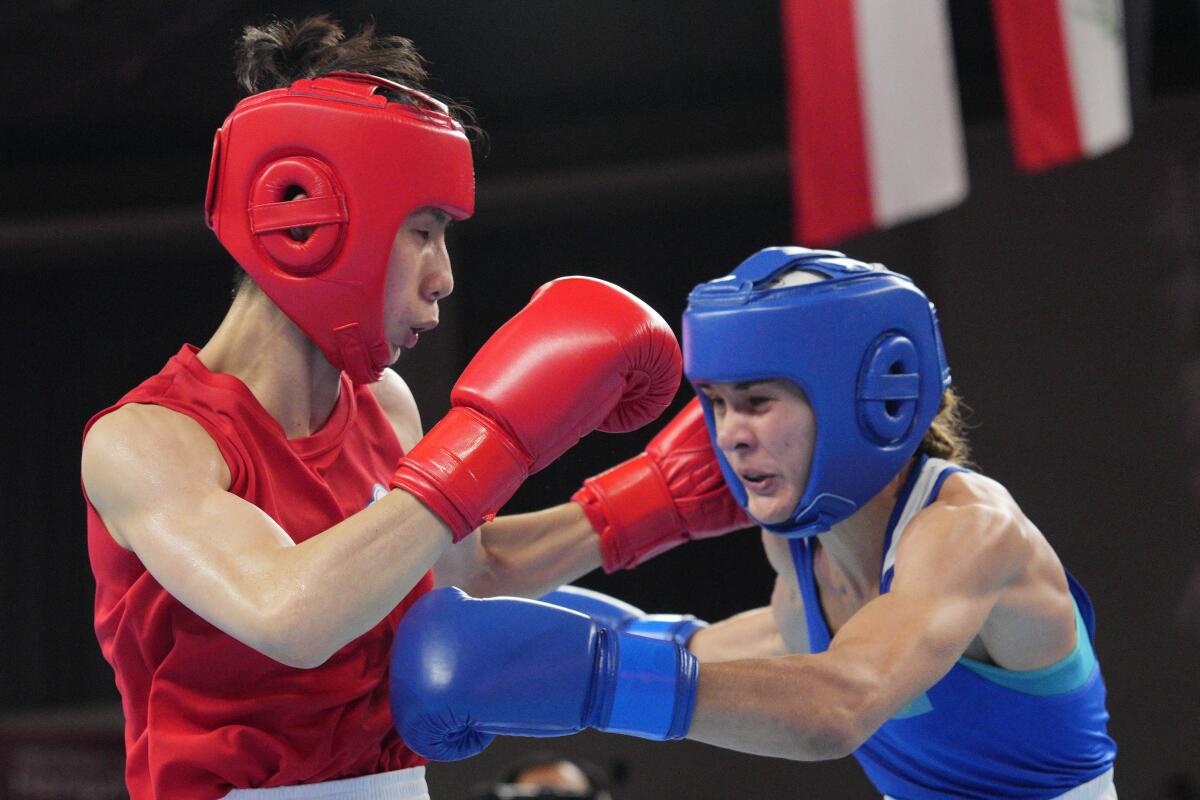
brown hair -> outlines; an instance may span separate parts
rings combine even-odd
[[[937,415],[924,436],[918,450],[933,457],[940,458],[965,467],[970,465],[970,447],[967,438],[967,427],[964,414],[970,410],[952,387],[943,391]]]
[[[298,20],[278,19],[259,26],[246,26],[237,47],[235,74],[240,85],[251,94],[288,86],[297,80],[316,77],[337,71],[357,72],[392,80],[426,94],[433,95],[424,85],[429,79],[424,60],[410,40],[402,36],[377,35],[373,22],[367,24],[348,37],[340,24],[325,13]],[[474,142],[484,141],[483,131],[475,124],[474,112],[464,104],[434,95],[446,104]],[[233,294],[254,283],[239,266],[234,276]],[[389,101],[413,104],[413,98],[404,92],[384,91]]]

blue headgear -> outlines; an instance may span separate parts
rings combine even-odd
[[[695,287],[683,318],[684,371],[692,384],[754,381],[779,378],[791,381],[804,391],[816,417],[817,434],[807,485],[790,519],[765,528],[790,537],[814,536],[851,515],[886,486],[916,450],[938,410],[943,389],[951,384],[934,307],[908,277],[848,258],[838,252],[792,247],[764,248],[738,266],[732,274]],[[701,403],[722,471],[735,498],[748,511],[746,490],[717,446],[712,407],[701,391]],[[804,285],[770,286],[777,277],[795,270],[811,271],[826,279]]]

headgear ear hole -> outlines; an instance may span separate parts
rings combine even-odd
[[[919,362],[916,347],[909,338],[891,332],[883,336],[867,350],[860,373],[857,396],[858,419],[864,433],[878,444],[887,446],[900,441],[906,436],[916,417],[919,394]]]
[[[884,405],[886,412],[889,417],[897,417],[903,412],[902,401],[894,399],[889,399],[884,401]],[[897,375],[906,374],[909,370],[901,359],[895,359],[888,370],[888,374]]]
[[[297,156],[274,161],[264,168],[253,184],[250,195],[250,214],[253,228],[261,245],[282,270],[293,274],[310,275],[322,270],[337,252],[348,220],[343,197],[334,175],[328,166],[316,158]]]
[[[303,227],[295,227],[287,229],[288,234],[295,242],[304,242],[311,236],[313,229],[310,225]],[[294,185],[287,188],[284,193],[284,200],[288,202],[298,199],[303,199],[308,196],[303,187],[298,185]]]
[[[288,236],[294,241],[300,243],[306,242],[311,236],[314,229],[311,227],[293,227],[287,229]]]

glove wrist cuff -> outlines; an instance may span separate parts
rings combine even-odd
[[[485,521],[490,521],[528,476],[532,459],[509,434],[489,418],[470,408],[455,407],[426,434],[400,462],[392,479],[392,486],[412,493],[451,528],[456,543]]]
[[[643,453],[585,481],[582,488],[571,499],[580,503],[599,536],[604,570],[609,572],[632,567],[682,542],[687,540],[685,522],[679,513],[667,483],[654,459]]]
[[[665,614],[642,615],[633,620],[624,627],[625,632],[649,638],[659,639],[673,642],[686,649],[692,636],[700,629],[708,627],[708,623],[691,615]]]
[[[615,673],[612,683],[611,705],[601,729],[656,740],[678,739],[684,737],[690,727],[698,680],[698,662],[693,654],[673,642],[651,639],[627,633],[614,636],[617,651],[614,663]]]

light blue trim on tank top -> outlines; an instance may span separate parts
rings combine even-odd
[[[1072,652],[1058,662],[1041,669],[1026,671],[1014,671],[987,664],[965,657],[960,658],[958,663],[987,680],[1011,690],[1034,696],[1050,696],[1068,693],[1083,685],[1091,675],[1097,663],[1087,629],[1077,604],[1073,603],[1075,610],[1076,632],[1077,642]]]

